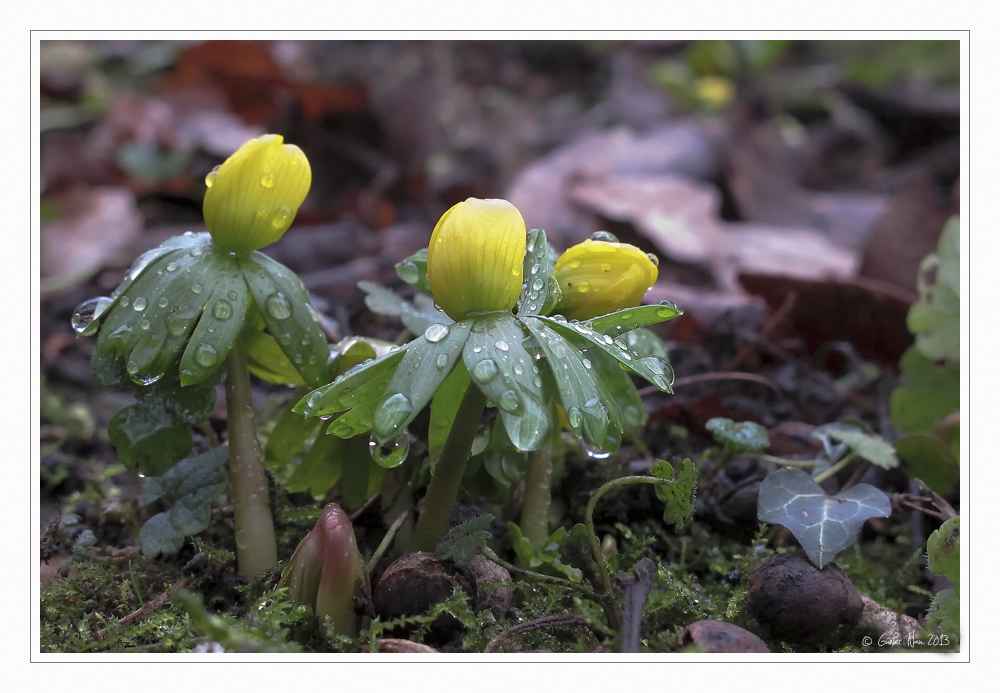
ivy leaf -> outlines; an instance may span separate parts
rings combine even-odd
[[[492,536],[486,529],[494,521],[494,516],[488,513],[481,516],[473,518],[450,529],[439,542],[435,550],[436,557],[440,560],[450,559],[457,565],[463,567],[469,565],[476,554],[483,550]]]
[[[680,471],[675,474],[674,468],[668,461],[658,460],[651,466],[650,475],[668,482],[654,485],[655,491],[657,495],[666,505],[663,516],[665,524],[672,524],[679,529],[688,523],[693,515],[695,495],[696,473],[694,466],[689,458],[685,458],[682,463]]]
[[[807,556],[817,567],[822,568],[840,552],[854,544],[865,520],[874,517],[888,517],[891,512],[890,500],[883,492],[867,484],[858,484],[835,496],[828,496],[809,474],[799,469],[782,469],[770,475],[761,482],[758,501],[758,517],[761,521],[781,525],[789,529],[802,546]]]
[[[736,423],[731,419],[720,417],[710,419],[704,426],[713,436],[716,441],[725,446],[733,453],[738,454],[750,451],[758,451],[770,447],[770,440],[766,429],[758,423],[750,421]]]
[[[139,502],[140,508],[160,499],[172,506],[169,510],[156,514],[147,521],[140,530],[140,541],[144,556],[153,557],[160,553],[169,554],[176,553],[183,545],[185,537],[201,531],[210,524],[210,502],[225,489],[227,481],[226,464],[229,457],[229,446],[223,446],[197,456],[183,460],[161,476],[149,478]]]

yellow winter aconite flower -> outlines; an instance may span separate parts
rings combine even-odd
[[[439,220],[432,234],[427,255],[427,277],[436,302],[454,320],[459,321],[471,314],[509,310],[513,308],[521,294],[526,237],[525,223],[518,209],[507,200],[470,198],[453,206]]]
[[[554,310],[570,319],[584,320],[625,308],[639,305],[644,295],[656,280],[658,274],[656,258],[629,244],[590,239],[570,248],[559,257],[554,266],[554,274],[564,294]]]
[[[206,177],[207,190],[203,206],[205,221],[215,243],[222,251],[244,254],[276,242],[290,226],[311,185],[311,170],[306,156],[297,146],[283,144],[283,136],[266,134],[245,143],[219,167]]]

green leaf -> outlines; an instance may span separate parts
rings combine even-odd
[[[450,560],[460,567],[468,566],[477,553],[482,551],[492,536],[486,529],[494,520],[494,516],[487,513],[467,521],[451,528],[440,541],[435,549],[435,556],[440,560]]]
[[[845,444],[859,456],[884,469],[890,469],[895,467],[899,464],[894,447],[880,437],[863,430],[860,426],[848,423],[838,422],[815,427],[811,435],[820,440],[828,438]]]
[[[675,318],[683,314],[672,302],[664,301],[657,305],[641,306],[619,310],[612,313],[585,321],[581,324],[597,333],[608,335],[613,338],[635,329]]]
[[[453,325],[435,324],[427,328],[423,335],[409,343],[404,356],[384,391],[372,418],[372,430],[378,442],[387,442],[400,433],[426,405],[457,363],[461,361],[464,347],[472,325],[467,320]]]
[[[710,419],[704,426],[713,436],[716,441],[725,446],[735,454],[741,454],[745,452],[764,450],[770,446],[770,440],[766,429],[758,423],[751,421],[736,423],[731,419],[720,417]]]
[[[539,317],[554,329],[565,336],[579,336],[596,346],[617,360],[622,367],[641,376],[665,392],[671,392],[674,376],[673,370],[666,360],[653,356],[643,356],[630,350],[625,339],[621,337],[615,338],[592,329],[586,323],[568,322],[559,318]]]
[[[401,280],[428,294],[432,293],[426,274],[427,257],[428,249],[424,247],[395,265],[397,274]]]
[[[406,347],[401,347],[373,360],[354,367],[346,372],[331,383],[313,390],[294,406],[293,410],[306,416],[323,416],[332,415],[369,402],[376,403],[399,363],[405,355]]]
[[[292,408],[304,392],[304,389],[297,391],[275,424],[268,438],[263,455],[263,464],[270,469],[277,469],[288,463],[298,452],[302,450],[309,439],[316,435],[322,423],[319,419],[313,418],[308,419],[299,414],[294,412]]]
[[[388,470],[375,462],[370,454],[368,440],[361,437],[342,441],[347,446],[343,456],[342,475],[340,485],[344,507],[351,510],[361,507],[369,498],[379,492]]]
[[[463,352],[464,362],[473,382],[499,409],[501,418],[512,443],[519,449],[525,451],[534,450],[547,442],[551,431],[549,405],[542,393],[541,380],[537,375],[534,359],[523,347],[524,333],[514,317],[508,314],[493,314],[475,319]]]
[[[672,524],[678,529],[689,523],[693,515],[695,495],[696,477],[696,469],[689,458],[685,458],[682,463],[681,468],[676,474],[673,467],[669,462],[662,460],[657,460],[650,469],[650,475],[670,483],[657,483],[654,488],[657,495],[666,505],[663,516],[665,524]]]
[[[893,445],[904,469],[911,478],[919,478],[938,494],[946,494],[959,479],[960,475],[959,465],[947,444],[934,436],[923,434],[910,434],[895,441]]]
[[[650,330],[645,328],[638,328],[627,332],[624,336],[627,344],[630,349],[641,356],[652,356],[667,360],[668,354],[662,339],[657,334]]]
[[[399,317],[405,326],[415,334],[421,334],[433,324],[451,325],[454,321],[442,311],[433,308],[433,299],[423,294],[418,294],[414,297],[415,305],[408,302],[391,291],[370,281],[358,281],[358,288],[366,293],[365,302],[368,308],[377,314],[395,317]]]
[[[930,433],[937,422],[960,408],[960,368],[958,363],[939,365],[925,356],[915,347],[909,347],[900,360],[900,384],[890,397],[890,413],[893,425],[901,431],[912,433]]]
[[[959,219],[956,215],[947,222],[939,239],[937,251],[924,258],[918,271],[917,288],[920,300],[911,307],[907,320],[910,331],[916,335],[916,347],[930,360],[946,360],[957,364],[960,359],[960,226]]]
[[[428,449],[432,463],[436,463],[447,439],[462,401],[471,381],[467,370],[463,368],[454,368],[438,389],[431,401],[429,426],[428,431]]]
[[[839,553],[854,544],[865,520],[874,517],[888,517],[891,512],[891,502],[883,492],[867,484],[858,484],[835,496],[830,496],[803,470],[786,468],[773,473],[761,482],[758,500],[758,517],[761,521],[781,525],[789,529],[802,546],[809,560],[821,569]]]
[[[340,480],[344,463],[344,457],[354,449],[347,441],[332,435],[320,434],[305,454],[288,481],[287,487],[290,492],[309,491],[313,498],[323,498],[334,485]]]
[[[524,283],[517,305],[516,313],[521,316],[539,314],[549,302],[549,279],[551,263],[550,252],[550,247],[544,231],[540,229],[533,229],[528,233],[523,268]]]
[[[644,425],[647,417],[642,400],[629,373],[621,368],[618,361],[601,350],[590,349],[587,353],[603,389],[612,397],[620,413],[623,427],[635,427]]]
[[[610,425],[618,435],[612,438],[620,438],[622,420],[615,401],[604,388],[596,373],[592,361],[573,344],[539,319],[528,317],[521,319],[521,323],[531,332],[545,356],[545,362],[552,374],[570,427],[578,435],[584,435],[599,448],[606,449],[614,442],[608,440],[608,429]]]
[[[249,304],[249,297],[241,268],[235,256],[221,256],[217,253],[212,256],[211,285],[204,293],[208,296],[203,313],[189,339],[180,363],[180,380],[183,385],[193,385],[205,380],[222,365],[242,331]]]
[[[512,545],[521,565],[531,570],[545,574],[566,578],[577,583],[581,582],[583,575],[581,570],[572,566],[564,564],[561,557],[561,544],[567,531],[563,526],[558,529],[545,541],[540,545],[533,544],[528,538],[524,537],[519,527],[514,522],[506,522],[509,532]]]
[[[181,548],[185,537],[199,532],[208,526],[211,516],[211,501],[225,489],[227,481],[226,465],[229,455],[228,446],[223,446],[198,456],[183,460],[161,476],[149,478],[139,502],[141,508],[157,500],[162,500],[171,505],[170,509],[151,517],[140,530],[140,542],[145,556],[152,557],[159,553],[172,554]]]
[[[165,377],[155,384],[137,389],[137,402],[118,411],[109,423],[109,438],[115,446],[123,463],[132,470],[148,475],[157,475],[191,452],[192,441],[188,425],[205,421],[214,409],[216,398],[214,383],[206,383],[198,387],[182,388],[173,377]]]
[[[271,334],[307,384],[313,387],[319,386],[327,381],[329,352],[325,336],[316,320],[315,312],[310,304],[308,292],[298,277],[292,271],[258,251],[254,251],[249,256],[236,258],[259,313]]]
[[[257,377],[274,384],[300,386],[305,384],[303,379],[272,336],[262,331],[254,330],[248,330],[244,337],[248,370]]]
[[[957,595],[960,581],[960,517],[952,517],[944,522],[939,529],[935,530],[930,536],[927,543],[928,566],[933,574],[947,576],[954,584]]]

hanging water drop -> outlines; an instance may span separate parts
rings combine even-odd
[[[655,255],[651,253],[647,253],[647,257],[653,265],[654,267],[658,267],[659,263],[659,258]]]
[[[288,319],[292,313],[292,307],[286,298],[280,293],[277,292],[270,295],[265,301],[265,306],[268,313],[274,318],[280,320]]]
[[[102,315],[112,303],[112,299],[104,296],[88,300],[82,303],[75,309],[71,323],[73,328],[77,335],[82,336],[90,336],[96,333],[99,327],[99,320]]]
[[[618,243],[619,239],[613,234],[607,231],[600,230],[594,233],[590,237],[591,241]]]
[[[205,176],[205,183],[208,188],[212,187],[217,177],[220,166],[216,166]]]
[[[400,278],[407,283],[412,285],[418,282],[420,278],[420,273],[419,268],[413,261],[405,261],[398,266],[397,273]]]
[[[428,343],[438,343],[445,339],[449,334],[450,330],[448,326],[440,323],[436,323],[427,327],[424,333],[424,337]]]
[[[373,460],[381,467],[390,469],[397,467],[404,462],[408,454],[410,446],[410,439],[408,434],[404,431],[400,436],[386,443],[379,444],[373,437],[369,443],[369,450]]]
[[[598,447],[585,438],[581,438],[581,443],[585,453],[589,458],[598,460],[607,459],[611,453]]]

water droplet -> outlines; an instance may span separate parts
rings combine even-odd
[[[161,296],[157,301],[157,306],[162,309],[163,308],[167,306],[169,302],[166,296]]]
[[[623,359],[627,361],[631,361],[632,359],[631,355],[626,351],[623,350],[620,355]]]
[[[590,369],[592,368],[592,364],[590,360],[585,358],[581,361],[586,369]]]
[[[537,264],[531,266],[530,271],[531,275],[535,275],[539,272],[540,268],[541,267]]]
[[[572,269],[577,269],[581,266],[582,262],[579,260],[574,260],[569,263],[569,268]]]
[[[175,312],[167,316],[165,323],[168,331],[173,337],[180,337],[188,330],[193,323],[193,318],[186,318],[179,315]]]
[[[267,217],[270,212],[268,208],[264,205],[260,205],[256,210],[256,216],[262,219]]]
[[[263,187],[269,189],[274,187],[275,183],[275,178],[273,174],[269,173],[266,173],[261,176],[260,182]]]
[[[138,364],[134,361],[128,361],[126,366],[126,370],[130,375],[134,375],[138,372],[139,368]]]
[[[283,334],[278,337],[277,340],[281,346],[290,346],[291,342],[290,334]]]
[[[229,290],[227,294],[229,300],[233,301],[237,300],[238,296],[237,292],[232,290]]]
[[[112,299],[104,296],[88,300],[82,303],[75,309],[71,322],[73,328],[76,333],[81,336],[90,336],[96,333],[99,327],[99,319],[102,315],[112,303]]]
[[[166,265],[166,268],[165,268],[167,272],[172,272],[176,271],[180,267],[178,263],[174,262],[171,262]]]
[[[577,283],[572,287],[581,293],[586,293],[589,291],[590,287],[589,283],[585,281],[581,281]]]
[[[296,365],[301,365],[303,362],[303,358],[302,354],[298,353],[297,352],[294,356],[293,360]]]
[[[566,349],[564,344],[560,341],[552,341],[550,347],[553,356],[557,358],[562,358],[566,356]]]
[[[472,370],[472,376],[481,384],[486,384],[492,381],[498,375],[498,369],[496,363],[491,359],[485,359],[476,363]]]
[[[539,278],[534,281],[531,288],[535,291],[539,291],[544,287],[544,282]]]
[[[581,443],[584,450],[588,457],[599,460],[606,459],[610,456],[610,452],[604,450],[596,446],[585,438],[581,438]]]
[[[420,278],[420,273],[419,268],[413,261],[405,261],[398,266],[397,271],[398,276],[404,281],[409,284],[414,284],[418,282]]]
[[[609,263],[600,263],[600,268],[602,272],[610,272],[613,266]]]
[[[618,243],[619,239],[613,234],[609,232],[605,231],[597,231],[590,236],[591,241]]]
[[[254,417],[254,410],[251,405],[247,404],[244,408],[244,416],[249,419]]]
[[[448,361],[447,355],[442,353],[438,355],[435,363],[438,370],[444,370],[447,365]]]
[[[205,183],[208,188],[212,187],[217,177],[220,166],[216,166],[205,176]]]
[[[341,438],[349,438],[355,433],[355,429],[350,425],[338,419],[338,420],[331,424],[328,432]]]
[[[149,320],[144,319],[140,321],[139,325],[140,329],[145,330],[149,330],[151,325],[150,324]]]
[[[543,384],[543,382],[540,377],[534,377],[533,379],[533,383],[537,388],[541,388]]]
[[[658,267],[659,263],[659,260],[657,256],[651,253],[647,253],[647,257],[653,265],[654,267]]]
[[[523,367],[519,364],[515,364],[512,369],[515,375],[519,376],[523,375],[524,371]]]
[[[213,308],[213,316],[218,320],[228,320],[233,314],[233,309],[231,304],[227,301],[223,299],[219,299],[215,304]]]
[[[292,309],[290,304],[286,298],[280,293],[272,293],[265,301],[266,311],[274,318],[280,320],[288,319],[292,313]]]
[[[197,346],[194,353],[194,359],[196,363],[205,368],[209,368],[215,365],[218,360],[218,353],[214,347],[207,343],[203,343]]]
[[[153,384],[160,380],[164,374],[159,374],[154,375],[144,374],[132,374],[131,379],[135,382],[141,385],[146,386]]]
[[[379,406],[374,415],[373,422],[373,429],[374,437],[380,440],[385,440],[394,436],[405,421],[409,419],[413,411],[412,403],[403,393],[396,393],[385,399]]]
[[[271,222],[272,228],[279,229],[289,226],[292,212],[288,206],[282,205],[277,210]]]
[[[369,450],[373,459],[379,466],[390,469],[397,467],[404,462],[408,454],[410,446],[410,436],[404,431],[400,436],[386,443],[380,444],[373,438],[369,443]]]
[[[200,257],[205,253],[205,249],[201,247],[196,247],[189,252],[192,257]]]
[[[121,298],[120,304],[125,307],[128,307],[130,303],[130,298],[127,296],[125,296]]]
[[[499,340],[495,343],[495,347],[499,350],[503,352],[507,352],[510,347],[506,341],[502,340]]]
[[[497,403],[502,410],[514,415],[521,415],[524,410],[524,406],[519,396],[512,390],[507,390],[501,394]]]
[[[474,347],[473,352],[477,354],[482,352],[482,347],[476,346],[478,347]]]
[[[424,333],[424,337],[428,343],[438,343],[445,339],[449,334],[450,330],[448,326],[440,323],[436,323],[427,327]]]
[[[141,297],[136,297],[133,303],[133,309],[140,312],[144,310],[147,306],[147,302],[145,298]]]
[[[310,412],[317,407],[318,403],[322,396],[322,393],[318,391],[314,391],[307,397],[305,407],[305,412]]]
[[[303,335],[300,341],[301,345],[304,346],[308,346],[311,342],[310,337],[307,335]]]
[[[567,413],[567,418],[570,425],[574,430],[578,430],[581,427],[583,418],[580,410],[576,407],[570,407]]]
[[[191,287],[191,291],[196,294],[201,294],[204,288],[202,284],[198,283],[194,283]]]

